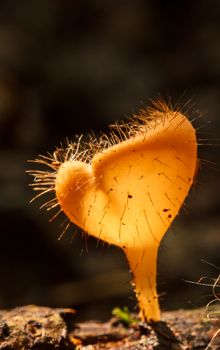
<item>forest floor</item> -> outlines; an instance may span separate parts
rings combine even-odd
[[[115,317],[111,318],[108,322],[103,323],[95,321],[90,321],[79,323],[74,323],[74,317],[75,311],[71,309],[55,309],[44,307],[40,307],[31,305],[0,311],[0,350],[27,350],[31,349],[38,350],[96,350],[100,349],[125,350],[186,350],[190,349],[203,350],[220,350],[220,332],[218,335],[218,330],[220,327],[220,320],[207,320],[205,309],[189,310],[181,310],[169,312],[164,312],[162,316],[163,321],[149,324],[141,322],[134,322],[129,326],[119,319]]]

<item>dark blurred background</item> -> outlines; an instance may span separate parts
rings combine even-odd
[[[40,202],[28,203],[34,195],[28,185],[32,181],[24,171],[35,168],[26,161],[52,150],[67,137],[71,139],[77,134],[107,129],[108,124],[127,117],[160,95],[174,103],[180,101],[184,103],[190,98],[205,116],[197,121],[205,144],[200,149],[200,157],[209,162],[201,163],[198,181],[186,203],[186,208],[176,220],[161,247],[158,280],[162,306],[164,310],[182,307],[187,308],[204,305],[211,299],[211,288],[191,284],[183,280],[195,281],[206,275],[209,282],[219,274],[218,270],[201,259],[220,266],[220,209],[220,169],[218,141],[220,128],[220,4],[218,0],[204,1],[138,0],[134,1],[68,0],[17,0],[0,1],[0,194],[0,220],[1,224],[0,243],[0,308],[7,308],[30,303],[49,306],[74,307],[78,310],[77,319],[97,318],[108,319],[114,306],[137,306],[131,290],[128,268],[122,252],[117,248],[98,243],[92,238],[85,240],[79,230],[75,235],[73,227],[60,242],[57,238],[62,230],[59,220],[48,222],[51,215],[39,209]]]

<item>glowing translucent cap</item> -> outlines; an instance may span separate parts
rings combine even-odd
[[[180,113],[172,112],[164,119],[160,119],[160,123],[148,131],[143,128],[138,135],[111,147],[95,155],[90,165],[79,161],[68,161],[61,165],[58,171],[56,181],[56,193],[59,203],[69,219],[91,235],[121,247],[138,248],[152,245],[155,241],[159,242],[175,217],[188,193],[193,180],[196,165],[197,149],[195,131],[190,122]]]

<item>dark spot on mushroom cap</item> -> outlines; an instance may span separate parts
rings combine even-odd
[[[169,208],[165,208],[164,207],[163,212],[166,212],[170,210]]]
[[[168,218],[171,218],[173,216],[170,214],[169,213]]]
[[[134,197],[130,194],[128,194],[128,198],[132,198]]]

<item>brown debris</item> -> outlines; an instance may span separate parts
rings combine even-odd
[[[0,350],[51,350],[55,349],[60,350],[97,350],[101,349],[126,350],[205,350],[209,343],[208,350],[216,350],[220,349],[220,336],[218,336],[210,343],[212,338],[220,327],[220,321],[207,321],[205,310],[196,310],[186,311],[182,310],[163,313],[163,322],[158,322],[150,324],[142,323],[136,323],[132,326],[128,327],[119,320],[113,317],[109,322],[102,323],[91,321],[80,323],[74,323],[74,310],[70,309],[56,309],[27,305],[29,306],[20,307],[7,311],[0,311]]]
[[[46,307],[40,307],[33,305],[18,307],[8,311],[0,311],[0,350],[20,350],[33,349],[37,350],[46,349],[73,349],[67,335],[68,334],[66,322],[64,320],[65,316],[71,316],[74,312],[74,310],[68,309],[53,309]]]

